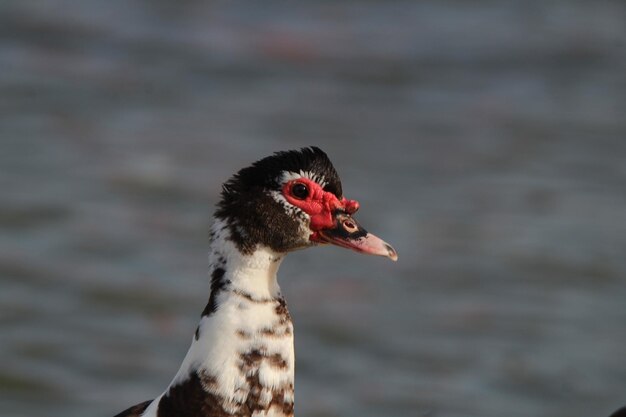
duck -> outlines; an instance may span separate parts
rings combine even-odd
[[[399,258],[392,246],[363,228],[352,215],[359,209],[359,202],[344,197],[339,176],[326,153],[316,146],[277,152],[240,170],[224,183],[209,234],[209,265],[210,287],[208,300],[191,341],[191,345],[178,371],[169,385],[159,396],[126,409],[114,417],[292,417],[294,413],[294,332],[292,320],[277,280],[278,269],[286,255],[294,251],[321,245],[333,245],[365,254],[382,256],[395,261]]]

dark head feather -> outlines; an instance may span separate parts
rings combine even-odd
[[[220,201],[217,208],[216,217],[227,221],[234,239],[242,250],[246,251],[245,245],[260,243],[266,244],[276,250],[285,250],[296,245],[294,233],[298,226],[297,220],[287,215],[283,207],[277,204],[267,191],[280,191],[280,177],[283,172],[310,172],[318,176],[323,176],[326,183],[324,190],[335,194],[338,198],[342,198],[342,186],[338,175],[327,155],[317,147],[311,146],[299,150],[281,151],[262,159],[239,171],[223,185]],[[240,236],[243,230],[247,236]]]
[[[223,185],[222,194],[222,201],[230,199],[233,194],[241,193],[259,187],[274,189],[279,187],[278,180],[281,173],[285,171],[294,172],[307,171],[324,176],[327,183],[323,190],[334,193],[338,198],[342,198],[342,188],[340,179],[334,167],[325,152],[316,146],[311,146],[299,150],[281,151],[255,162],[250,166],[242,169]]]

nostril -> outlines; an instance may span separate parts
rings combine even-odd
[[[343,223],[345,229],[352,231],[352,230],[356,230],[356,225],[352,222],[349,220],[345,220]]]

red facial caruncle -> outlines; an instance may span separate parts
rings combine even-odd
[[[359,208],[359,203],[354,200],[349,200],[343,197],[339,198],[334,194],[323,189],[321,185],[306,177],[301,177],[287,182],[282,187],[283,196],[291,204],[299,208],[309,215],[311,233],[309,237],[310,241],[323,244],[327,243],[354,250],[361,253],[384,256],[397,261],[397,254],[391,246],[376,236],[363,229],[352,216]]]
[[[359,207],[359,203],[354,200],[349,200],[342,197],[341,200],[333,193],[326,191],[316,182],[304,177],[289,181],[283,185],[283,195],[289,203],[301,209],[310,216],[310,228],[314,233],[320,230],[332,228],[335,224],[334,213],[338,210],[350,215],[356,212]]]

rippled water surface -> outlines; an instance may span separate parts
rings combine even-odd
[[[0,199],[0,415],[5,416],[111,416],[130,405],[159,395],[179,367],[209,293],[206,272],[207,226],[222,183],[232,172],[274,151],[315,144],[327,151],[341,174],[347,196],[361,201],[361,223],[396,246],[398,264],[327,247],[291,254],[280,270],[280,281],[295,321],[297,362],[296,412],[299,417],[359,416],[528,417],[604,416],[626,402],[626,8],[622,1],[504,1],[346,2],[56,1],[43,2],[3,1],[0,5]]]

